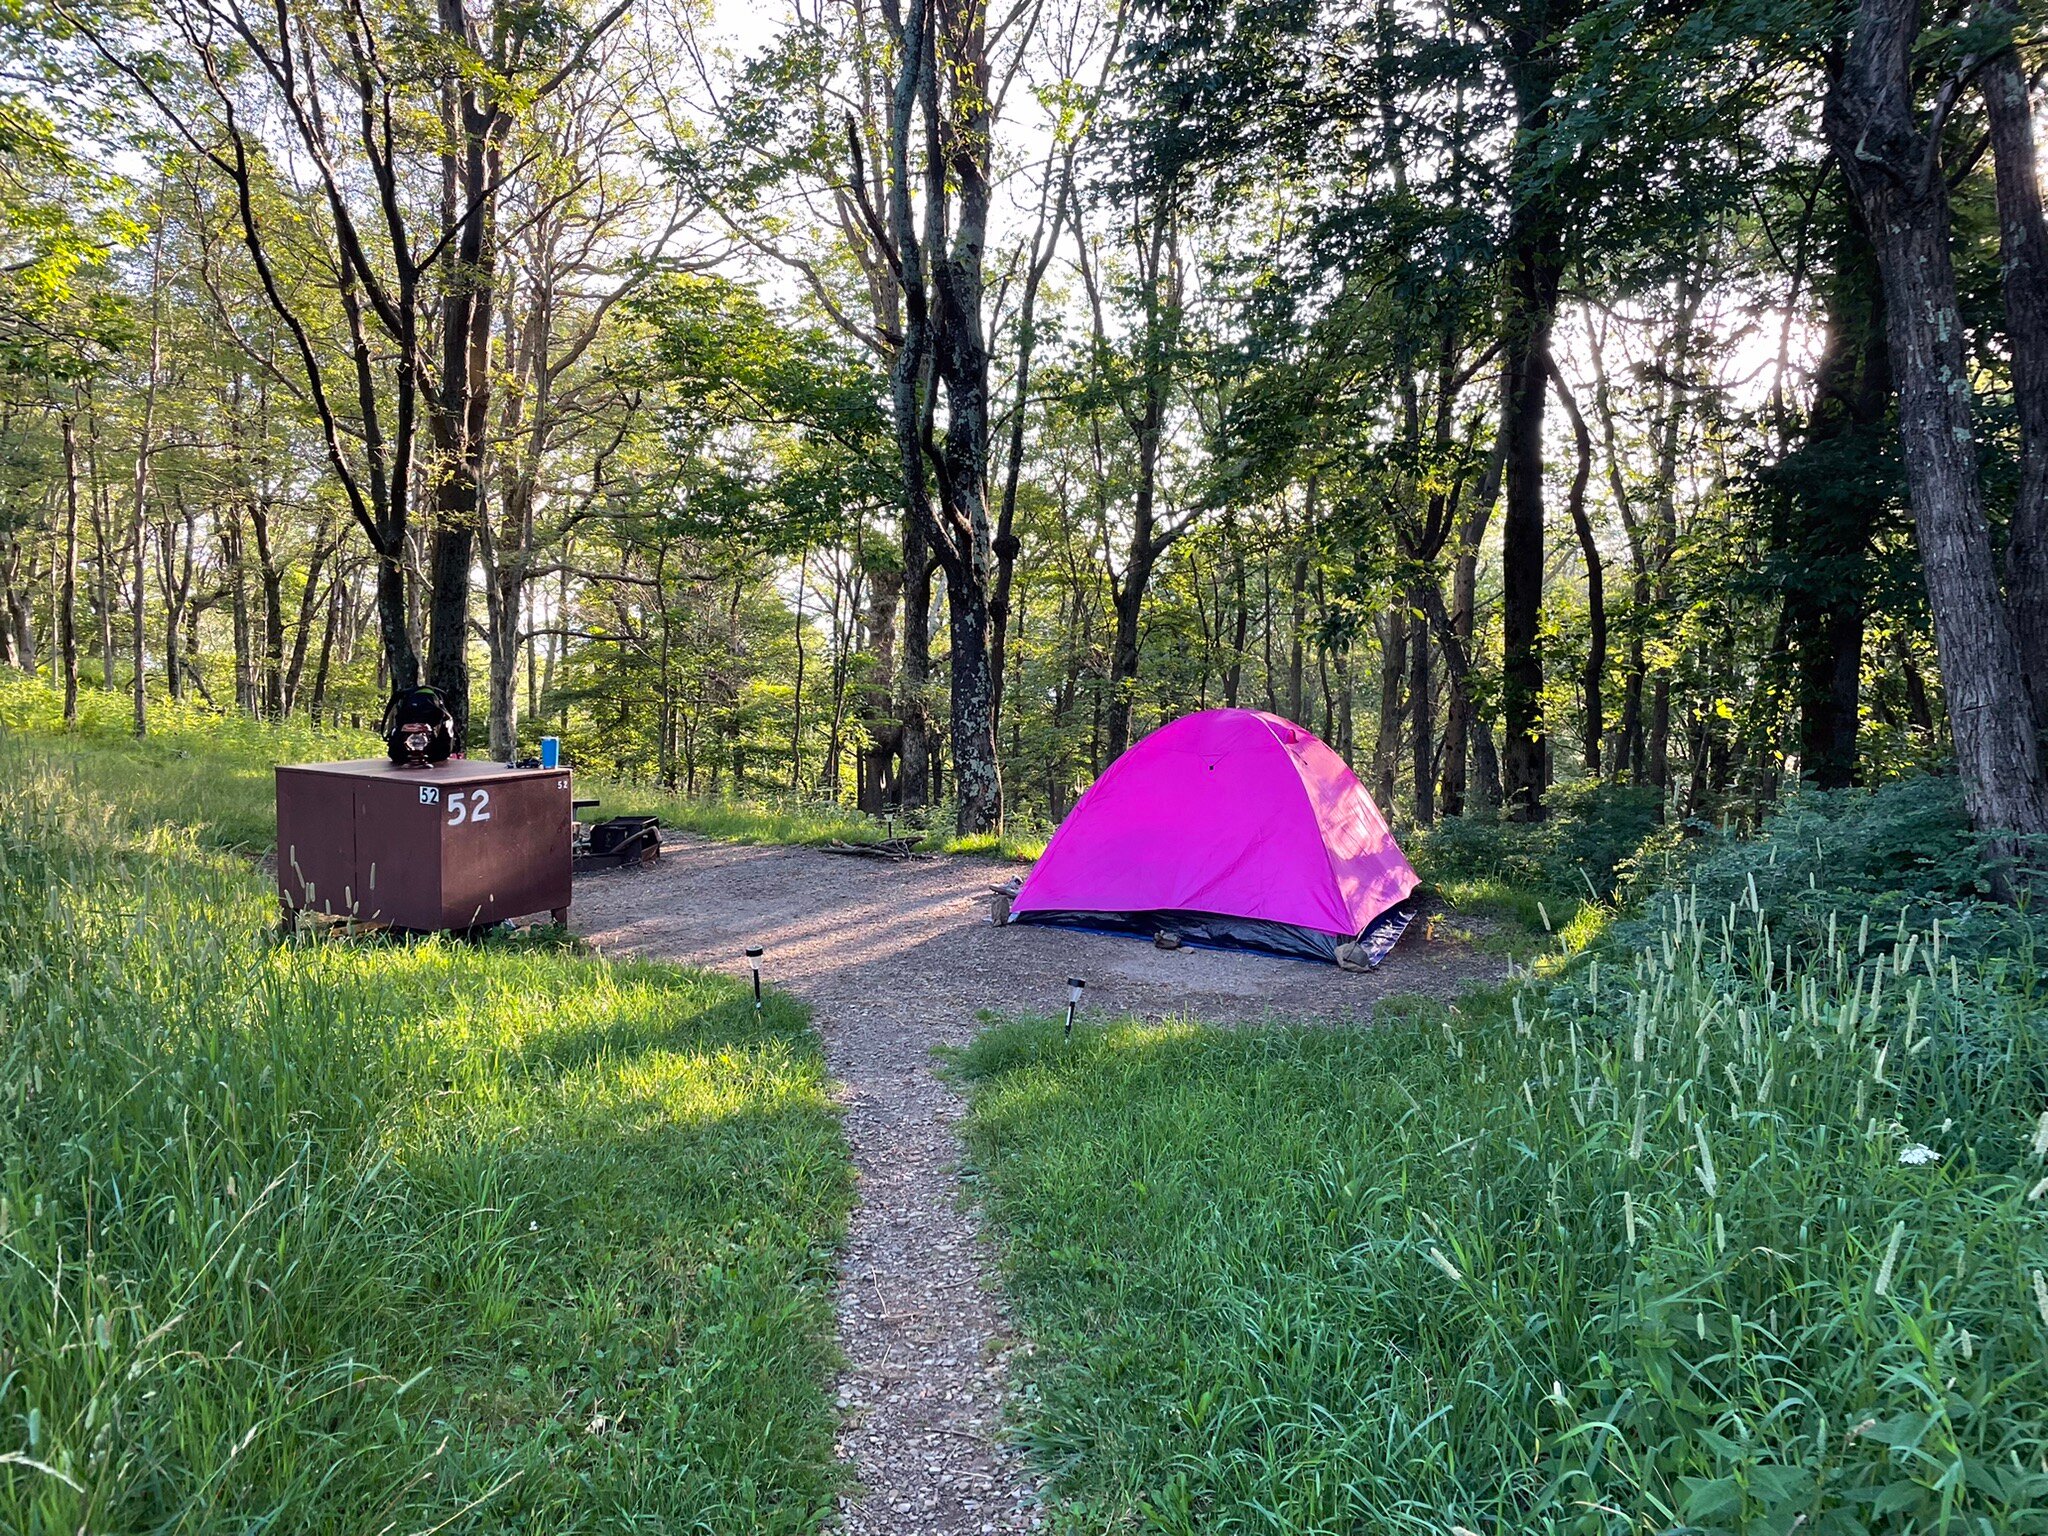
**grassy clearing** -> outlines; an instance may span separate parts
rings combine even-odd
[[[313,727],[296,720],[277,726],[162,699],[152,700],[150,736],[134,739],[127,696],[89,688],[80,694],[80,724],[70,731],[62,725],[60,694],[32,680],[0,680],[0,726],[89,752],[94,779],[117,791],[136,791],[178,806],[210,845],[263,851],[276,840],[272,770],[276,763],[376,756],[380,745],[369,732]],[[601,815],[653,814],[666,825],[720,841],[769,845],[809,845],[880,840],[890,825],[842,805],[795,794],[779,799],[676,795],[651,786],[578,774],[578,795],[602,800]],[[957,837],[945,831],[952,813],[941,806],[920,824],[899,818],[892,827],[898,835],[917,835],[924,850],[1028,861],[1042,852],[1047,833],[1030,827],[1003,836]]]
[[[262,841],[239,780],[254,743],[202,755],[171,733],[139,750],[0,739],[0,1484],[0,1529],[32,1535],[105,1531],[812,1532],[835,1492],[829,1275],[852,1189],[820,1053],[797,1004],[773,997],[761,1022],[738,984],[665,966],[617,965],[536,943],[269,944],[268,884],[218,845]]]
[[[653,814],[664,824],[721,841],[768,845],[821,845],[835,841],[875,842],[888,835],[916,837],[918,848],[930,852],[976,855],[1005,860],[1030,861],[1042,853],[1048,833],[1031,829],[1006,834],[960,837],[945,831],[953,815],[948,807],[936,807],[920,821],[899,816],[889,821],[867,815],[845,805],[794,794],[779,799],[679,795],[645,785],[602,783],[595,792],[604,796],[603,814]]]
[[[1069,1527],[1180,1532],[2048,1531],[2048,1025],[2038,925],[2009,924],[1996,946],[1953,941],[1943,925],[1872,927],[1863,913],[1766,916],[1770,879],[1717,903],[1669,895],[1631,924],[1632,952],[1605,941],[1562,980],[1444,1008],[1416,1004],[1368,1032],[1107,1025],[1062,1046],[1056,1025],[1023,1022],[991,1030],[960,1062],[974,1089],[970,1143],[1035,1358],[1023,1432],[1066,1496]]]

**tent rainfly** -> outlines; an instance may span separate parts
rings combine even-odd
[[[1132,746],[1082,795],[1018,890],[1009,921],[1065,925],[1150,936],[1169,928],[1190,944],[1262,950],[1297,957],[1376,965],[1405,927],[1417,878],[1381,813],[1348,765],[1312,732],[1276,716],[1243,708],[1198,712],[1173,721]]]

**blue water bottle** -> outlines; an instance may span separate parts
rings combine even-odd
[[[560,766],[560,739],[554,736],[542,736],[540,743],[540,763],[542,768],[551,770]]]

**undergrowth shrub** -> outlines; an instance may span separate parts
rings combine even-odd
[[[1654,787],[1582,783],[1557,785],[1548,796],[1550,812],[1544,821],[1528,825],[1479,814],[1442,818],[1431,827],[1409,834],[1403,844],[1424,877],[1440,887],[1466,881],[1493,880],[1512,888],[1561,898],[1606,900],[1615,892],[1618,874],[1657,832],[1661,792]]]
[[[1691,891],[1709,908],[1735,902],[1754,904],[1785,942],[1809,946],[1824,942],[1829,925],[1940,927],[1945,949],[1956,959],[2012,957],[2048,951],[2048,928],[2038,900],[2012,904],[1993,899],[1983,839],[1971,829],[1958,780],[1949,774],[1922,774],[1893,779],[1873,789],[1795,790],[1750,834],[1698,827],[1682,844],[1653,845],[1621,868],[1621,890],[1638,900],[1673,891]],[[1624,918],[1614,932],[1618,944],[1645,943],[1656,919]]]

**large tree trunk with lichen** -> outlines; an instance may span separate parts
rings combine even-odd
[[[890,400],[906,518],[945,574],[950,632],[951,746],[955,775],[956,831],[965,836],[1001,830],[1004,806],[995,735],[996,693],[991,603],[996,576],[995,531],[988,497],[989,365],[984,313],[984,253],[992,191],[988,165],[993,121],[985,14],[971,3],[953,7],[944,0],[917,0],[885,11],[899,58],[888,108],[888,233],[904,303],[905,327],[891,374]],[[946,408],[944,439],[933,452],[932,395],[942,389]],[[956,214],[949,244],[934,250],[944,222],[949,192]],[[912,162],[912,128],[923,130],[922,165]],[[919,228],[914,182],[923,182],[925,230]],[[906,577],[911,588],[921,579],[914,569]],[[906,635],[906,673],[913,652]]]
[[[1937,150],[1913,110],[1913,56],[1920,23],[1916,0],[1861,0],[1846,57],[1830,86],[1824,119],[1842,169],[1872,237],[1883,282],[1888,346],[1897,389],[1906,474],[1935,629],[1959,774],[1974,826],[1998,834],[2048,835],[2048,791],[2017,639],[2001,597],[1976,460],[1967,357],[1952,262],[1949,190]]]
[[[1988,63],[1980,82],[1990,127],[2000,228],[2004,307],[2012,358],[2012,379],[2021,437],[2020,480],[2005,557],[2006,598],[2039,729],[2048,730],[2048,218],[2044,213],[2027,76],[2016,51],[2008,49]]]

